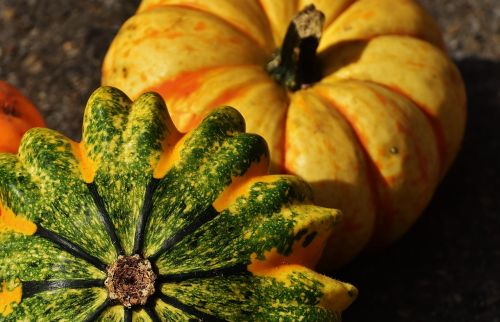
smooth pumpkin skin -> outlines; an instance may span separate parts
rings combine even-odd
[[[308,1],[286,0],[209,1],[195,0],[143,0],[135,15],[124,24],[111,45],[103,63],[102,84],[118,87],[133,97],[150,90],[157,91],[165,99],[174,122],[181,132],[195,127],[207,112],[222,104],[234,105],[245,117],[249,131],[262,135],[270,144],[272,171],[299,175],[312,185],[316,204],[342,209],[346,217],[324,253],[322,263],[325,269],[342,265],[368,246],[381,247],[397,239],[408,230],[429,202],[436,187],[457,154],[463,135],[466,117],[466,102],[464,86],[459,72],[447,56],[439,29],[433,19],[412,0],[320,0]],[[275,49],[281,45],[288,24],[295,14],[310,2],[325,14],[325,26],[318,50],[324,77],[318,82],[295,92],[290,92],[276,83],[264,69]]]
[[[33,127],[44,127],[45,125],[44,120],[31,101],[27,98],[18,90],[15,87],[4,81],[0,80],[0,152],[6,152],[15,153],[17,152],[22,135],[29,129]]]
[[[312,270],[341,215],[339,211],[312,205],[310,187],[300,178],[289,175],[268,175],[269,153],[265,141],[258,135],[245,133],[245,123],[240,113],[232,107],[220,107],[208,114],[195,129],[183,135],[175,127],[160,96],[153,93],[146,93],[133,102],[121,91],[110,87],[103,87],[96,90],[89,100],[84,117],[82,142],[77,143],[50,129],[38,128],[28,131],[23,138],[18,155],[0,153],[0,321],[38,320],[99,321],[187,321],[207,319],[217,321],[298,321],[341,321],[341,313],[356,297],[357,291],[352,285],[331,279]],[[109,300],[104,283],[107,267],[116,261],[118,254],[131,255],[140,254],[152,262],[159,276],[154,297],[144,306],[131,310]]]

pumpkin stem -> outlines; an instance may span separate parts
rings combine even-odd
[[[324,14],[312,4],[307,6],[293,18],[288,27],[282,46],[276,52],[266,68],[269,74],[279,83],[283,86],[293,91],[318,81],[321,77],[321,71],[320,64],[316,56],[316,52],[322,32],[324,21]]]

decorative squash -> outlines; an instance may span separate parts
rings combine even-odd
[[[152,93],[143,94],[133,103],[118,89],[103,87],[93,93],[85,111],[82,143],[76,143],[52,130],[39,128],[30,130],[23,138],[18,155],[0,153],[0,277],[3,282],[0,294],[0,319],[10,321],[28,320],[33,321],[178,321],[197,320],[216,321],[277,320],[340,321],[342,312],[358,294],[354,287],[319,274],[310,269],[319,258],[322,248],[339,217],[337,210],[318,207],[311,203],[307,183],[291,175],[267,175],[268,151],[265,141],[258,135],[243,133],[245,126],[241,114],[231,107],[216,108],[195,129],[183,136],[174,126],[159,95]]]
[[[29,129],[33,127],[44,127],[45,125],[42,117],[33,104],[14,87],[6,82],[0,80],[0,152],[9,152],[13,153],[17,152],[22,135]]]
[[[323,267],[345,263],[369,244],[380,247],[393,241],[406,232],[428,203],[436,187],[455,157],[462,138],[466,116],[464,86],[456,67],[447,57],[437,24],[412,0],[212,0],[143,0],[136,14],[125,23],[112,43],[103,64],[102,83],[120,88],[133,97],[153,89],[164,97],[177,127],[184,132],[200,123],[203,115],[219,105],[226,104],[237,107],[247,121],[249,131],[262,135],[270,144],[273,171],[299,175],[311,184],[317,204],[341,209],[346,215],[339,234],[332,239],[324,254]]]

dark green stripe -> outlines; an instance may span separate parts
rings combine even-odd
[[[149,257],[150,261],[156,261],[159,257],[170,249],[187,236],[191,234],[206,223],[207,223],[214,219],[219,214],[211,204],[204,212],[204,213],[200,215],[190,224],[179,231],[171,237],[166,240],[158,251],[153,255]]]
[[[226,321],[215,316],[204,312],[199,310],[194,307],[185,304],[172,297],[164,295],[163,293],[159,293],[159,298],[164,302],[183,311],[200,319],[201,321],[220,322]]]
[[[161,320],[158,316],[156,312],[152,306],[153,305],[146,305],[144,308],[144,309],[149,316],[153,322],[161,322]]]
[[[51,241],[57,245],[62,249],[75,256],[85,260],[99,269],[105,272],[107,271],[107,265],[97,258],[87,253],[81,248],[75,244],[68,240],[49,230],[38,224],[37,223],[37,228],[36,235]]]
[[[131,308],[124,307],[124,322],[132,322],[132,316],[133,312]]]
[[[172,274],[168,274],[160,275],[158,279],[160,283],[179,282],[195,278],[210,278],[220,276],[225,276],[246,274],[250,274],[247,269],[247,264],[237,264],[237,265],[204,271],[196,271],[184,273]]]
[[[292,269],[287,272],[283,271],[283,275],[279,279],[271,276],[258,276],[251,274],[243,275],[221,276],[187,280],[183,282],[161,284],[160,293],[207,313],[233,321],[338,321],[330,317],[335,311],[318,305],[327,295],[325,291],[325,285],[318,274],[302,268],[298,268],[297,272]]]
[[[65,288],[81,288],[100,287],[104,287],[104,280],[94,279],[90,280],[71,280],[49,281],[22,281],[22,295],[23,299],[30,297],[37,294],[41,292],[58,289]]]
[[[123,248],[120,242],[116,233],[115,228],[104,205],[103,199],[100,196],[98,192],[97,187],[94,182],[86,185],[87,186],[97,207],[102,220],[106,230],[116,250],[119,255],[125,255]]]
[[[144,239],[144,230],[152,210],[153,202],[153,195],[157,188],[160,180],[155,178],[151,178],[146,190],[143,205],[139,219],[135,236],[133,254],[138,254],[142,251]]]
[[[86,318],[84,322],[91,322],[96,321],[99,316],[112,304],[112,302],[108,297],[105,302],[98,307],[91,315]]]

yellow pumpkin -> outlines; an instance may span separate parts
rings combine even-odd
[[[415,1],[403,0],[143,0],[136,14],[125,23],[112,43],[104,60],[102,84],[118,87],[134,98],[144,92],[154,90],[163,95],[177,128],[187,131],[199,124],[205,114],[218,106],[227,104],[237,107],[247,120],[247,130],[265,136],[271,152],[273,171],[296,174],[306,179],[313,187],[316,204],[342,209],[346,215],[338,233],[327,247],[321,263],[327,268],[344,264],[368,245],[383,246],[398,238],[408,230],[429,202],[436,187],[455,157],[462,139],[466,117],[466,101],[463,82],[457,69],[447,56],[439,29],[430,16]]]

